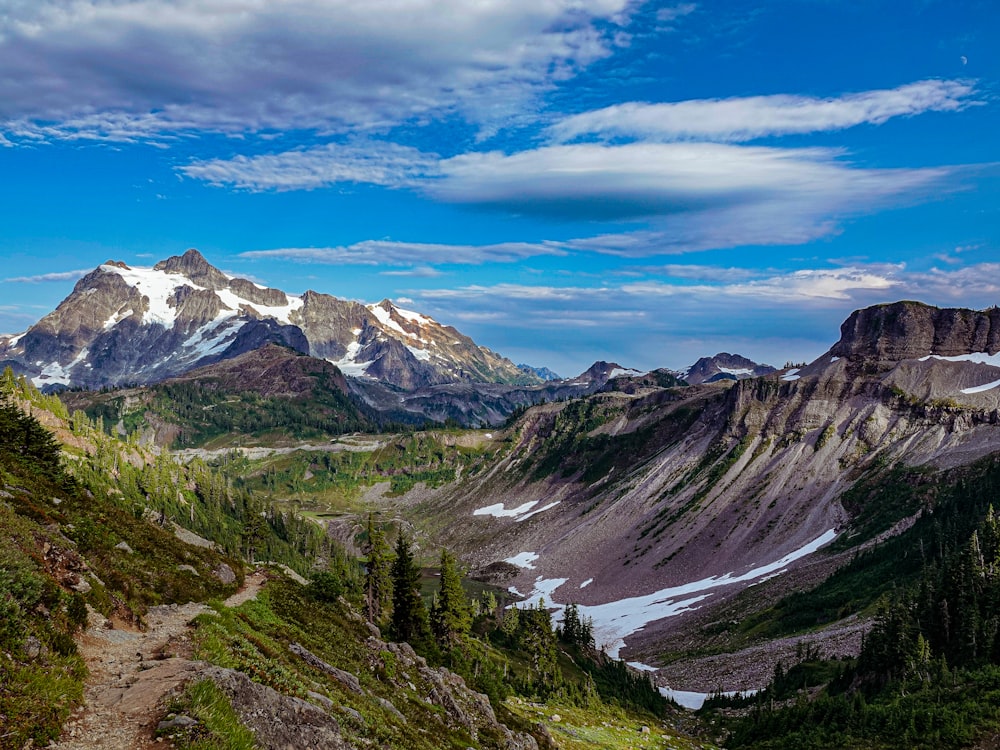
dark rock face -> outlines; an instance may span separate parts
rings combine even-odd
[[[342,736],[338,721],[320,708],[299,698],[284,695],[264,685],[251,681],[249,677],[238,671],[216,667],[205,669],[202,676],[212,680],[227,696],[240,721],[254,733],[255,740],[261,747],[278,749],[308,747],[335,750],[347,750],[353,747]]]
[[[219,355],[213,359],[217,361],[232,358],[257,349],[267,344],[276,343],[290,348],[302,353],[308,353],[309,343],[302,331],[298,327],[290,325],[283,325],[271,318],[264,319],[252,319],[240,327],[232,343]]]
[[[261,288],[246,279],[236,278],[229,281],[229,288],[241,297],[257,304],[273,307],[280,307],[288,304],[288,299],[286,294],[280,290],[272,288]]]
[[[683,374],[683,379],[692,385],[721,380],[737,380],[767,375],[777,370],[769,365],[757,363],[743,356],[726,352],[722,352],[710,357],[702,357]]]
[[[919,358],[932,354],[940,356],[954,356],[976,352],[995,353],[1000,350],[1000,308],[979,311],[957,308],[936,308],[917,302],[904,301],[891,304],[875,306],[856,311],[841,325],[841,337],[831,350],[832,355],[854,360],[861,359],[889,362]]]
[[[211,290],[225,289],[230,283],[229,278],[219,270],[209,264],[205,258],[195,249],[190,249],[181,256],[174,256],[164,261],[157,263],[153,268],[157,270],[181,274],[197,284]]]

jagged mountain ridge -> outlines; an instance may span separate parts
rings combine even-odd
[[[482,566],[530,553],[538,556],[507,581],[527,596],[594,606],[732,573],[732,579],[756,567],[772,563],[826,536],[851,534],[852,518],[840,498],[858,480],[898,464],[927,466],[929,471],[966,464],[1000,449],[1000,356],[991,334],[994,311],[946,311],[906,302],[858,311],[845,322],[840,342],[810,365],[753,379],[707,383],[686,388],[647,387],[597,393],[578,402],[549,404],[529,410],[509,434],[514,447],[488,471],[448,489],[427,507],[454,516],[439,540],[462,550],[471,563]],[[651,623],[628,643],[649,654],[666,631],[681,626],[684,617]],[[755,580],[713,588],[698,609],[722,601]],[[798,565],[833,565],[821,554],[804,558]],[[894,331],[873,348],[866,331]],[[916,345],[897,340],[915,329],[923,336]],[[552,588],[537,582],[566,580]],[[896,320],[916,322],[893,329]]]
[[[132,268],[121,262],[109,261],[81,279],[57,309],[20,335],[0,339],[0,365],[10,364],[43,388],[57,386],[96,388],[123,384],[153,382],[275,342],[335,363],[347,375],[366,378],[406,389],[451,382],[540,383],[541,378],[517,368],[512,362],[477,344],[456,330],[417,313],[396,307],[388,299],[370,306],[311,291],[298,296],[227,275],[211,265],[194,249],[146,268]]]

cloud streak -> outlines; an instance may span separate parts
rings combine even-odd
[[[972,99],[975,89],[970,82],[951,80],[924,80],[887,90],[876,90],[824,99],[786,94],[738,98],[695,100],[667,103],[628,102],[568,117],[549,127],[548,134],[555,142],[568,142],[585,137],[604,139],[624,138],[653,141],[705,140],[719,142],[743,142],[766,137],[840,130],[864,124],[880,125],[895,117],[910,117],[928,112],[953,112],[977,103]]]
[[[31,276],[13,277],[1,280],[6,283],[40,283],[55,282],[76,281],[89,273],[94,269],[82,269],[63,272],[54,272]]]
[[[187,177],[204,181],[216,186],[227,186],[254,192],[270,191],[311,190],[344,183],[371,184],[395,188],[415,185],[420,178],[436,171],[437,159],[435,155],[423,153],[414,148],[381,141],[332,144],[317,148],[248,157],[239,155],[231,159],[215,159],[196,162],[180,167],[179,171]]]
[[[468,265],[480,265],[486,263],[508,263],[543,255],[562,256],[568,253],[556,243],[503,243],[483,245],[456,245],[433,243],[415,243],[386,240],[369,240],[346,246],[315,248],[285,248],[249,251],[241,253],[240,257],[255,259],[281,259],[304,263],[401,266],[445,265],[449,264]],[[428,275],[414,267],[406,275]]]

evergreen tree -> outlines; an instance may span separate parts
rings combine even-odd
[[[552,627],[551,618],[544,601],[541,597],[536,605],[521,610],[518,617],[518,642],[529,658],[539,686],[546,689],[553,689],[561,683],[561,675],[558,665],[558,653],[556,645],[556,637]]]
[[[455,557],[448,550],[443,549],[441,554],[440,571],[440,589],[430,615],[431,628],[438,643],[444,648],[450,648],[459,644],[468,633],[471,627],[471,611],[461,584],[461,578]]]
[[[420,594],[420,571],[414,561],[409,541],[400,531],[395,548],[395,556],[391,569],[393,610],[390,622],[390,633],[393,640],[407,642],[414,646],[427,644],[430,635],[427,612]]]
[[[362,550],[367,559],[365,573],[365,609],[368,622],[379,625],[392,601],[392,584],[390,552],[383,530],[374,523],[373,516],[369,513],[366,540]]]

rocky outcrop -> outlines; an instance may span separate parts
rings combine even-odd
[[[230,278],[208,263],[206,259],[196,249],[190,249],[180,256],[174,256],[158,263],[152,268],[154,270],[183,275],[198,285],[211,290],[225,289],[230,283]]]
[[[841,338],[830,351],[832,355],[853,360],[865,359],[882,363],[921,358],[931,354],[941,356],[953,356],[977,352],[995,353],[1000,350],[1000,308],[995,307],[984,311],[956,308],[941,309],[910,300],[875,306],[856,311],[841,325]]]
[[[692,385],[721,380],[739,380],[758,377],[775,372],[776,368],[766,364],[759,364],[741,355],[722,352],[710,357],[701,358],[680,375],[685,381]]]
[[[400,689],[417,690],[429,703],[442,709],[441,719],[449,728],[466,730],[475,741],[498,750],[538,750],[537,740],[529,734],[514,732],[498,721],[487,696],[470,689],[461,677],[444,668],[433,668],[406,643],[387,643],[373,636],[366,641],[370,664],[377,674],[390,681]]]
[[[321,708],[298,698],[281,694],[271,688],[253,681],[245,673],[218,667],[209,667],[200,673],[199,677],[210,679],[226,694],[241,723],[252,731],[259,746],[268,750],[284,750],[292,748],[323,748],[331,750],[348,750],[354,747],[342,737],[338,721]]]
[[[241,297],[257,304],[270,307],[280,307],[288,304],[288,298],[285,293],[277,289],[259,286],[248,280],[234,277],[229,283],[229,288]]]

